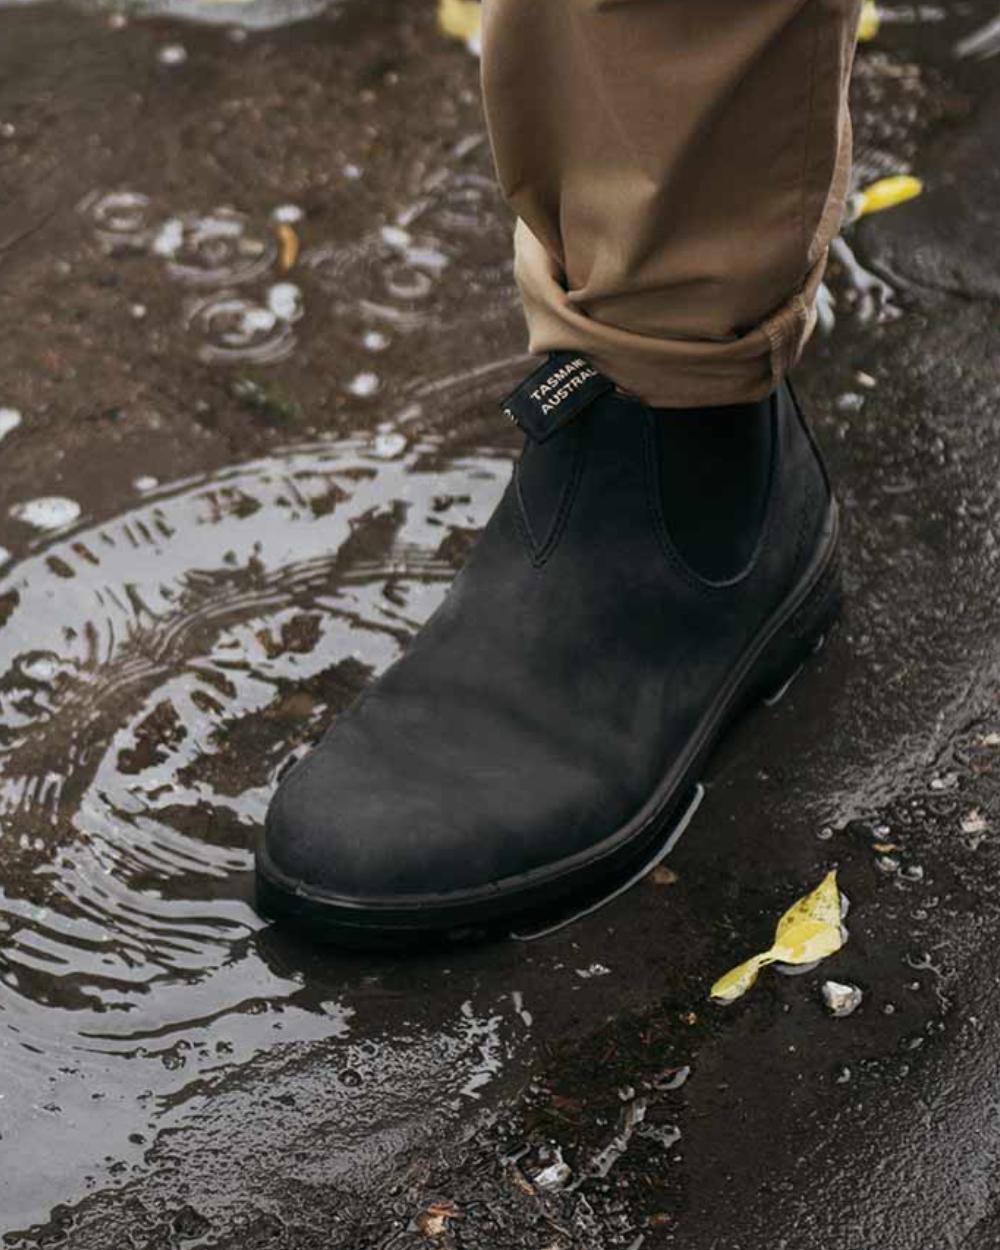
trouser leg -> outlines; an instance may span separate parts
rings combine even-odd
[[[814,305],[830,241],[840,225],[851,163],[847,92],[860,0],[485,0],[483,76],[486,109],[501,187],[517,214],[516,269],[534,352],[562,349],[583,351],[622,387],[655,406],[720,405],[759,399],[771,390],[797,358],[815,322]]]

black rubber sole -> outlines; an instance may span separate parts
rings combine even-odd
[[[700,777],[710,755],[731,725],[750,707],[762,701],[776,702],[822,641],[838,615],[842,599],[838,541],[838,517],[835,503],[831,508],[821,544],[809,569],[736,666],[682,755],[672,763],[660,786],[636,818],[600,843],[570,858],[475,890],[387,899],[347,899],[284,876],[270,861],[261,842],[256,855],[257,908],[264,915],[304,930],[311,937],[353,948],[405,950],[421,944],[544,935],[597,908],[637,882],[673,846],[689,820]]]

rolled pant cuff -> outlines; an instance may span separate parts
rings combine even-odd
[[[581,312],[566,289],[558,265],[522,221],[516,232],[516,275],[528,323],[530,351],[539,354],[563,349],[586,354],[620,388],[654,407],[703,407],[755,401],[769,394],[797,361],[816,323],[815,302],[826,264],[826,252],[813,267],[799,291],[761,323],[726,341],[652,337],[598,321]]]

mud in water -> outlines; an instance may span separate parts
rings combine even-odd
[[[802,385],[845,501],[850,611],[813,667],[726,746],[707,777],[707,799],[674,855],[631,894],[550,939],[391,961],[318,950],[266,927],[251,908],[250,847],[277,775],[403,646],[440,599],[505,484],[517,443],[495,406],[526,365],[509,255],[510,222],[493,189],[471,55],[438,34],[433,4],[250,4],[154,5],[140,12],[0,5],[0,817],[0,1233],[11,1247],[421,1246],[557,1247],[686,1246],[917,1250],[986,1228],[994,1181],[989,1112],[975,1092],[992,1082],[1000,1009],[991,986],[1000,791],[995,513],[1000,499],[1000,357],[985,214],[993,200],[991,63],[953,50],[992,16],[992,7],[894,6],[879,43],[862,54],[856,81],[860,179],[913,170],[928,178],[928,197],[857,229],[829,275],[834,332],[814,346]],[[767,945],[776,915],[836,865],[853,904],[850,944],[811,975],[768,979],[728,1013],[708,1003],[709,985],[744,953]],[[829,978],[861,987],[864,1004],[845,1021],[828,1018],[820,987]],[[868,316],[863,285],[889,280],[898,317]],[[944,1146],[934,1175],[925,1169],[928,1123]]]

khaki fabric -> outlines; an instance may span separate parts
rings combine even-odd
[[[814,305],[830,241],[841,224],[850,168],[850,126],[846,96],[861,0],[484,0],[483,95],[502,190],[519,218],[515,236],[517,278],[526,311],[532,352],[563,349],[583,351],[623,388],[657,407],[726,404],[762,398],[795,361],[815,323]]]

